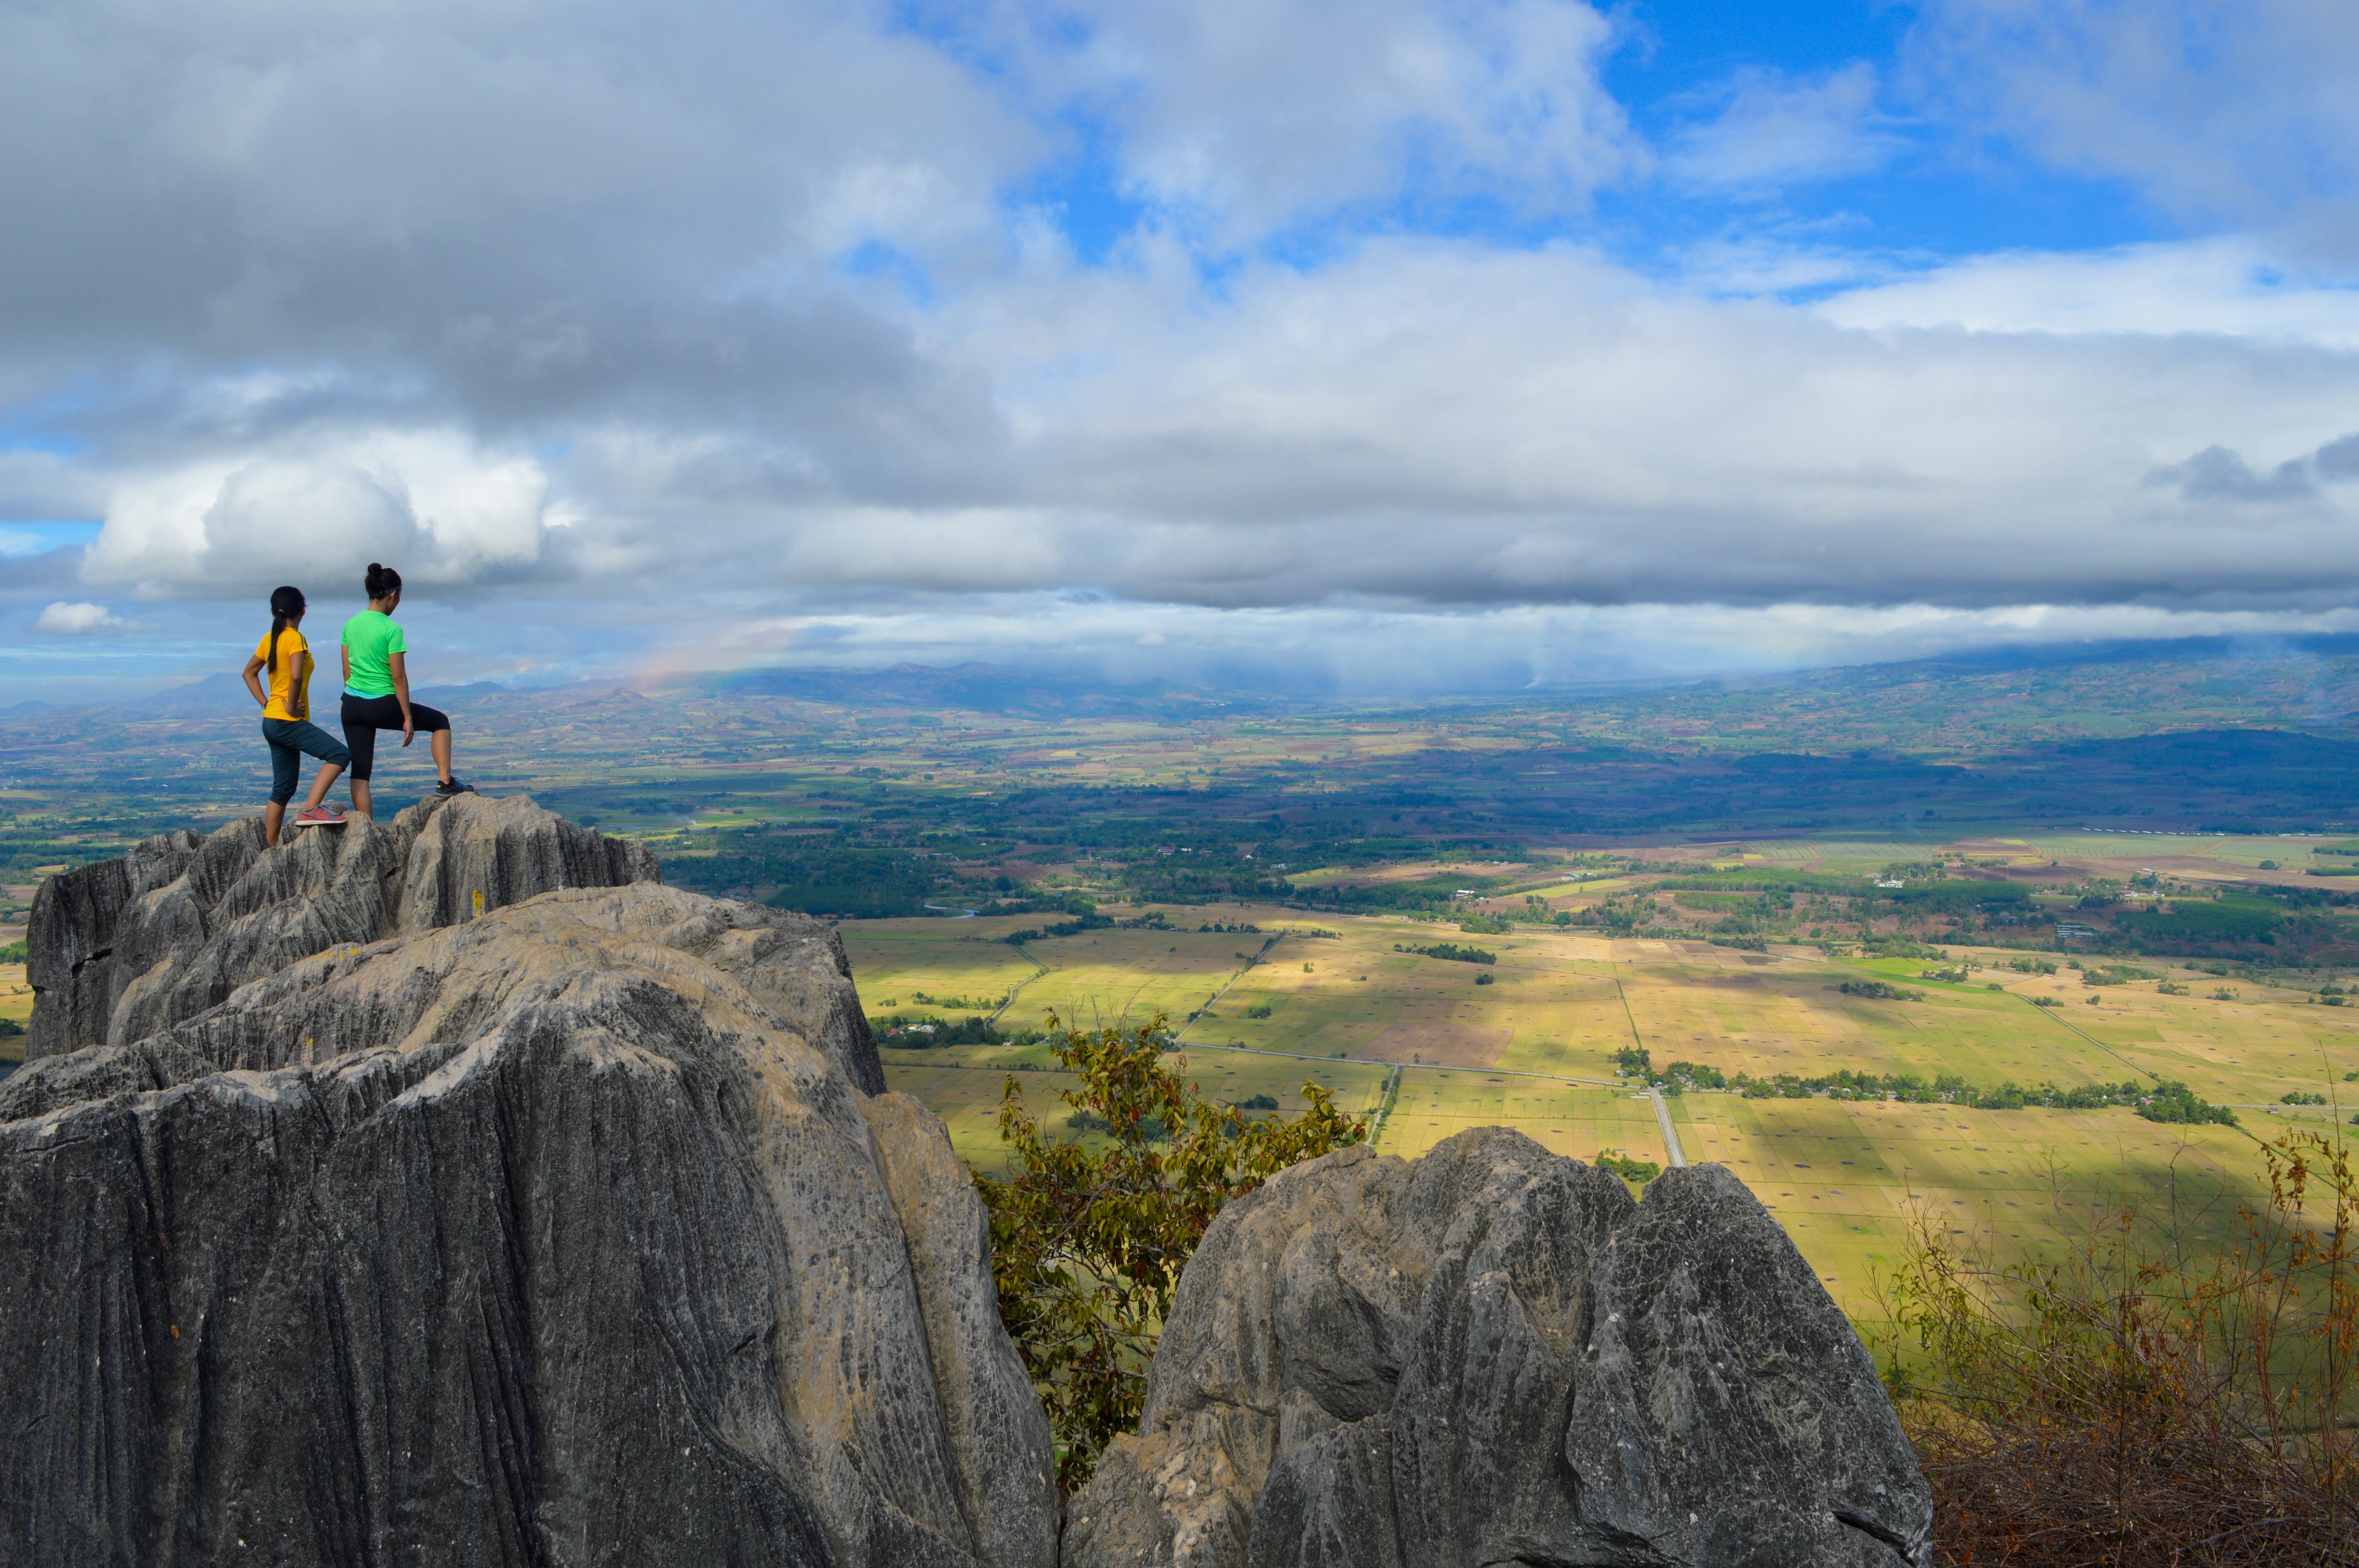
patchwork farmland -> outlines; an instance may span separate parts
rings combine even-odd
[[[1390,1103],[1376,1138],[1383,1152],[1410,1156],[1472,1125],[1511,1125],[1555,1151],[1590,1160],[1606,1152],[1658,1167],[1671,1161],[1652,1099],[1619,1070],[1636,1048],[1657,1068],[1689,1061],[1731,1078],[1857,1073],[1960,1078],[1977,1087],[2183,1082],[2202,1100],[2234,1107],[2243,1126],[2158,1124],[2125,1106],[2071,1111],[1688,1090],[1664,1101],[1685,1159],[1723,1161],[1771,1207],[1846,1308],[1864,1308],[1876,1261],[1897,1251],[1908,1225],[1927,1217],[2006,1259],[2054,1249],[2125,1195],[2152,1213],[2169,1203],[2190,1240],[2223,1235],[2256,1192],[2260,1141],[2295,1124],[2323,1128],[2348,1119],[2359,1069],[2359,1009],[2323,1008],[2312,992],[2146,961],[2155,979],[2091,986],[2073,969],[2023,973],[2020,952],[1951,946],[1944,960],[1829,958],[1811,947],[1746,952],[1694,941],[1619,939],[1535,926],[1488,937],[1401,916],[1305,916],[1277,906],[1228,904],[1117,910],[1169,928],[1101,928],[1008,945],[1022,919],[863,921],[841,926],[871,1015],[901,1022],[884,1051],[888,1080],[942,1113],[963,1156],[987,1169],[998,1164],[997,1104],[1011,1078],[1036,1113],[1061,1120],[1061,1076],[1037,1043],[909,1047],[966,1017],[993,1017],[1004,1032],[1041,1028],[1049,1014],[1083,1027],[1168,1017],[1190,1078],[1223,1101],[1267,1096],[1290,1113],[1307,1077],[1364,1116]],[[1445,942],[1487,955],[1489,963],[1415,953]],[[1873,980],[1901,1000],[1859,993]]]

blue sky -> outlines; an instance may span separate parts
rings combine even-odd
[[[1,204],[0,703],[130,696],[235,665],[277,581],[342,612],[372,558],[402,568],[433,676],[544,682],[777,663],[1002,662],[1388,693],[1902,657],[1995,643],[2352,629],[2359,470],[2359,10],[2316,0],[1592,5],[1573,0],[1207,0],[1199,4],[454,4],[49,7],[0,0]]]

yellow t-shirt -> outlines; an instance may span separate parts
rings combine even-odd
[[[308,686],[315,663],[299,629],[288,627],[279,631],[275,672],[267,666],[271,654],[271,637],[266,633],[257,643],[254,656],[266,662],[262,673],[268,684],[269,700],[264,708],[264,717],[288,720],[309,719]]]

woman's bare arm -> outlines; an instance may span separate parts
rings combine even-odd
[[[414,719],[411,710],[408,679],[407,673],[405,652],[393,652],[388,656],[388,669],[403,719],[403,747],[412,744],[415,734]]]
[[[244,680],[258,704],[266,708],[269,699],[268,695],[256,677],[258,673],[265,667],[265,661],[260,655],[250,657],[244,670]]]

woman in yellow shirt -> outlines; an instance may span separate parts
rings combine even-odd
[[[266,842],[274,847],[279,843],[284,815],[298,783],[300,753],[308,752],[321,762],[297,826],[342,825],[344,818],[323,805],[327,792],[352,759],[345,745],[309,721],[308,685],[315,664],[299,627],[308,605],[299,589],[283,585],[271,594],[272,627],[246,665],[243,676],[263,710],[262,730],[272,756],[273,789],[264,814]],[[267,690],[258,676],[266,671],[270,679]]]

